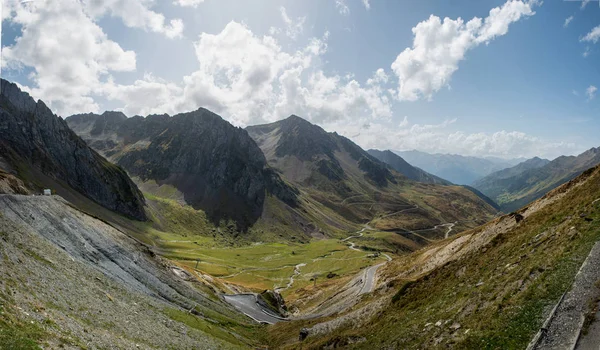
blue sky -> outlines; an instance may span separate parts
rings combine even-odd
[[[600,13],[599,2],[551,1],[449,1],[336,0],[292,1],[175,0],[171,1],[121,0],[78,1],[38,0],[23,4],[5,0],[2,15],[2,77],[17,82],[36,98],[43,99],[58,115],[67,116],[73,113],[119,109],[127,114],[174,113],[207,107],[238,126],[272,122],[294,113],[348,137],[365,148],[416,149],[431,152],[504,157],[539,156],[552,158],[562,154],[575,154],[600,145],[600,105],[594,89],[600,85],[599,57]]]

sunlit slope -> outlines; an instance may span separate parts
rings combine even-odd
[[[283,178],[298,187],[305,196],[332,210],[352,222],[365,223],[374,219],[378,229],[399,231],[427,229],[439,224],[460,221],[462,227],[474,227],[477,223],[481,224],[493,217],[496,210],[465,188],[414,181],[395,171],[348,139],[335,133],[329,133],[317,126],[297,116],[292,116],[284,120],[269,124],[247,127],[249,134],[257,143],[262,150],[270,166],[279,171]]]
[[[496,201],[504,212],[511,212],[542,196],[558,186],[574,178],[587,169],[600,163],[600,148],[593,148],[577,156],[561,156],[549,162],[544,160],[535,158],[511,168],[491,174],[476,182],[473,186]]]
[[[514,215],[503,216],[487,224],[398,259],[388,264],[382,272],[377,292],[350,312],[323,320],[307,321],[276,326],[272,332],[274,346],[294,348],[301,345],[295,340],[283,334],[294,334],[301,327],[308,327],[312,333],[301,348],[318,348],[328,345],[346,346],[352,348],[434,348],[521,349],[525,347],[539,328],[548,312],[570,285],[592,246],[600,237],[600,168],[592,168],[574,180],[558,188]]]

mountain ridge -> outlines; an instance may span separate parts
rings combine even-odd
[[[551,190],[573,179],[586,170],[600,163],[600,148],[592,148],[576,156],[561,156],[551,161],[534,158],[510,168],[489,175],[474,184],[476,188],[496,201],[505,212],[513,211],[544,195]]]
[[[203,108],[195,111],[173,115],[150,115],[146,117],[136,116],[123,119],[124,115],[106,112],[101,115],[94,114],[76,115],[66,118],[67,123],[91,145],[143,182],[154,181],[160,186],[165,185],[172,186],[181,193],[185,202],[195,208],[204,210],[215,224],[225,220],[234,220],[240,230],[246,230],[261,216],[266,196],[273,195],[291,207],[297,206],[297,191],[280,179],[276,172],[269,168],[262,152],[243,129],[234,127],[219,116]]]
[[[53,114],[49,108],[40,100],[36,102],[29,94],[20,90],[17,85],[2,79],[0,85],[0,165],[6,174],[20,179],[25,187],[38,192],[44,187],[50,188],[67,197],[72,197],[70,188],[108,209],[139,220],[147,220],[144,208],[144,197],[123,169],[110,163],[90,147],[70,129],[63,119]]]

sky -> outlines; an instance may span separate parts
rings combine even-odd
[[[576,154],[600,145],[600,64],[600,5],[599,1],[431,0],[252,0],[2,0],[1,77],[14,82],[63,117],[78,113],[122,110],[127,116],[187,112],[204,106],[239,127],[273,122],[294,114],[347,137],[364,148],[406,150],[508,158],[540,156],[546,158]]]

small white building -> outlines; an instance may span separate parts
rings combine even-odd
[[[51,189],[44,189],[43,194],[46,196],[51,196],[51,193],[52,195]]]

